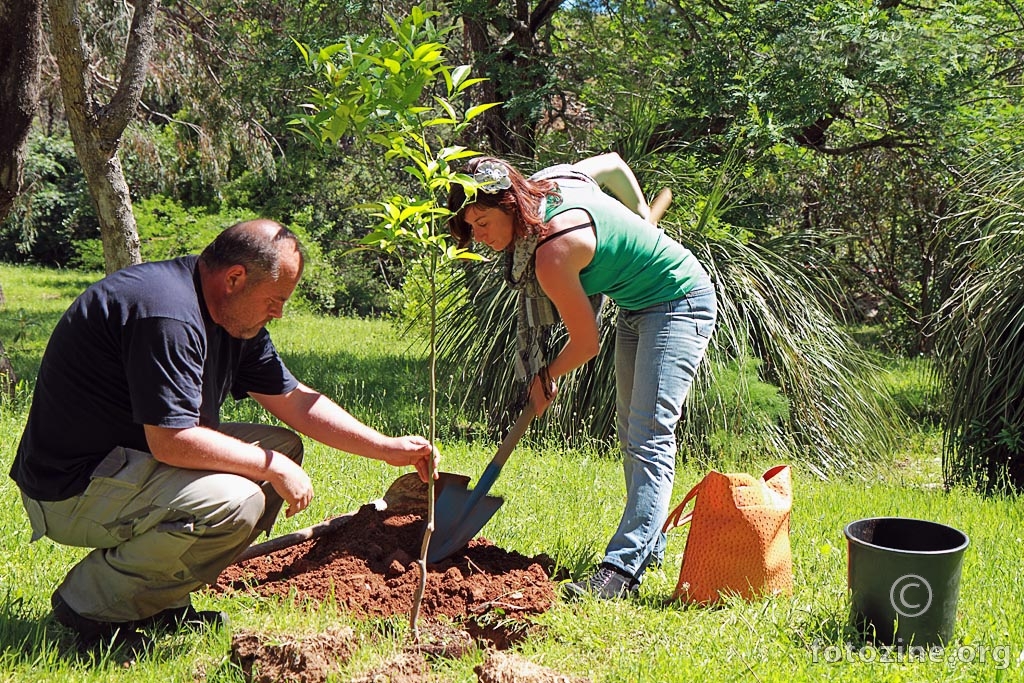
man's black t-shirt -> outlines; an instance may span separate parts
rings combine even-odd
[[[178,428],[219,426],[219,409],[229,393],[238,400],[250,393],[283,394],[299,385],[280,358],[265,328],[251,340],[235,339],[210,319],[202,296],[195,255],[167,261],[148,263],[123,269],[90,286],[66,311],[52,334],[42,360],[28,420],[10,474],[27,495],[38,500],[62,500],[84,492],[94,467],[116,446],[148,451],[143,425]]]

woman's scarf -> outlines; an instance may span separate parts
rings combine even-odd
[[[539,240],[537,234],[514,239],[514,247],[505,253],[505,277],[507,285],[519,292],[517,316],[517,351],[515,361],[515,372],[518,379],[525,382],[530,380],[547,362],[552,329],[560,320],[557,310],[540,286],[535,274],[535,253]],[[560,194],[548,194],[537,209],[544,216],[562,201]],[[552,178],[565,173],[565,166],[540,171],[531,178]],[[604,299],[603,294],[589,296],[595,315],[599,320]],[[570,177],[594,181],[576,171]]]
[[[553,304],[541,288],[535,274],[535,254],[538,238],[535,234],[515,241],[514,248],[505,254],[505,282],[512,288],[519,291],[519,298],[517,314],[517,351],[515,359],[515,371],[518,379],[528,382],[547,362],[546,356],[551,329],[560,319]]]

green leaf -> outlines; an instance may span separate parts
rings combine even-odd
[[[469,158],[480,155],[480,152],[474,151],[462,146],[455,146],[451,147],[447,147],[441,150],[438,155],[438,158],[449,162],[465,158]]]
[[[308,65],[310,64],[310,51],[308,46],[292,38],[292,41],[302,56],[304,62]]]
[[[494,102],[478,105],[470,108],[466,113],[464,117],[465,121],[470,121],[478,115],[492,108],[501,104],[500,102]]]
[[[444,117],[446,118],[436,118],[425,121],[421,124],[425,127],[429,127],[445,125],[453,125],[459,122],[455,119]]]
[[[468,249],[458,247],[454,245],[450,245],[446,250],[445,254],[448,259],[452,260],[475,261],[479,262],[488,260],[485,257]]]
[[[468,65],[461,65],[452,70],[448,92],[451,92],[452,88],[459,88],[460,91],[464,80],[468,77],[471,71],[471,67]]]
[[[434,99],[436,103],[444,109],[448,113],[448,118],[455,120],[459,117],[455,109],[448,101],[444,99],[439,97],[435,97]]]
[[[489,80],[485,78],[478,77],[474,78],[468,79],[458,86],[456,92],[459,93],[476,84]]]
[[[436,43],[429,43],[418,46],[414,52],[413,57],[416,60],[428,63],[434,63],[440,60],[443,55],[443,47]]]

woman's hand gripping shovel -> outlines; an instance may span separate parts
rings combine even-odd
[[[499,497],[486,495],[518,442],[525,433],[535,415],[534,407],[528,402],[522,413],[502,441],[497,452],[485,469],[472,491],[468,490],[464,481],[453,481],[446,483],[435,502],[435,529],[433,533],[436,543],[431,543],[427,555],[428,562],[434,563],[443,560],[468,544],[493,516],[504,501]]]

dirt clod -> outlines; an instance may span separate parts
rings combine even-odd
[[[322,683],[328,675],[335,672],[350,658],[355,646],[355,636],[352,629],[335,628],[303,638],[276,636],[271,637],[243,629],[233,635],[230,658],[242,671],[247,683]]]
[[[481,683],[585,683],[591,679],[585,678],[571,677],[534,663],[520,656],[510,652],[492,651],[483,663],[473,668]]]
[[[429,680],[430,667],[422,654],[414,652],[400,652],[362,676],[353,679],[351,683],[422,683]]]

